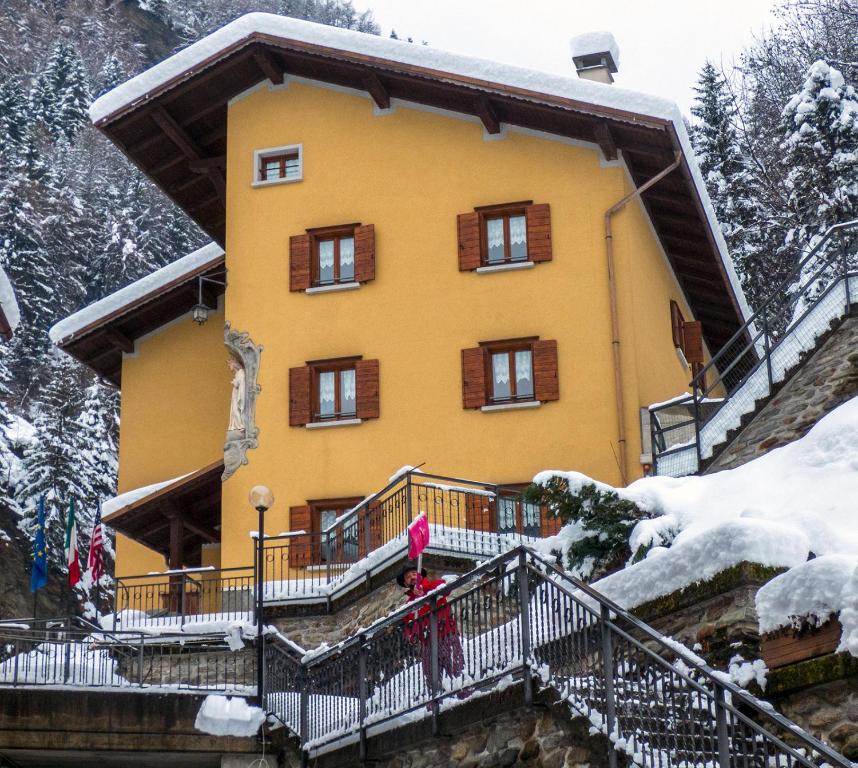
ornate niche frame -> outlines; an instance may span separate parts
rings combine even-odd
[[[221,481],[226,481],[240,466],[248,463],[247,450],[258,447],[258,437],[259,429],[255,422],[255,404],[261,388],[257,382],[261,354],[264,346],[254,344],[248,333],[232,330],[228,321],[224,329],[224,343],[229,352],[243,365],[245,376],[245,392],[243,414],[244,430],[227,431],[224,449],[224,470]]]

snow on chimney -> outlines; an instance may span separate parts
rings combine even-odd
[[[570,48],[573,61],[579,76],[583,79],[609,84],[613,83],[612,73],[618,72],[619,54],[619,48],[613,35],[609,32],[593,32],[583,34],[573,37],[570,41]]]

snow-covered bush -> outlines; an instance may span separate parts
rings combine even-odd
[[[570,543],[567,553],[569,567],[587,577],[599,577],[623,567],[632,555],[633,562],[641,559],[647,549],[642,547],[632,554],[628,539],[637,523],[650,516],[633,502],[620,497],[614,489],[575,473],[548,473],[541,474],[525,491],[523,497],[526,502],[544,506],[565,524],[573,522],[578,524],[581,535]]]

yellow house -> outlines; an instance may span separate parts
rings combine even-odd
[[[60,347],[121,387],[120,501],[113,504],[119,575],[201,563],[230,567],[250,564],[256,517],[247,500],[250,487],[264,482],[278,498],[266,521],[266,531],[321,530],[345,509],[384,486],[397,467],[424,463],[427,471],[505,484],[525,483],[542,468],[573,468],[615,485],[633,480],[646,471],[646,435],[641,435],[640,408],[685,391],[692,371],[742,324],[745,305],[675,105],[577,76],[555,76],[440,52],[427,47],[265,14],[247,15],[103,96],[90,109],[95,125],[210,235],[214,243],[57,324],[51,336]]]

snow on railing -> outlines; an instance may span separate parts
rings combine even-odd
[[[771,395],[834,324],[848,316],[851,306],[858,302],[858,220],[832,226],[802,259],[790,277],[711,359],[690,384],[692,392],[681,401],[675,400],[650,407],[651,441],[655,475],[678,476],[696,473],[731,432],[741,426],[743,417],[753,412],[757,402]]]
[[[263,599],[266,605],[289,603],[317,605],[327,610],[332,601],[365,584],[367,580],[405,557],[407,525],[421,512],[426,514],[430,525],[429,553],[479,560],[504,552],[522,542],[555,534],[561,522],[542,508],[521,502],[519,490],[482,482],[436,475],[410,469],[396,473],[382,490],[372,494],[322,531],[294,531],[263,537]],[[168,631],[190,624],[252,619],[255,602],[255,566],[229,569],[194,569],[116,578],[115,608],[110,627],[128,629],[159,627]],[[258,547],[258,531],[250,534]]]
[[[608,735],[614,750],[627,753],[634,763],[646,767],[769,765],[787,768],[829,765],[851,768],[849,761],[731,682],[729,675],[713,670],[685,647],[660,634],[582,582],[562,572],[533,551],[522,546],[497,557],[402,608],[333,647],[320,649],[299,659],[272,645],[266,652],[265,707],[298,735],[308,758],[357,742],[362,758],[366,758],[368,737],[426,718],[436,719],[440,712],[514,684],[521,684],[525,703],[532,703],[535,685],[550,687],[569,705],[572,714],[586,717],[595,731]]]

